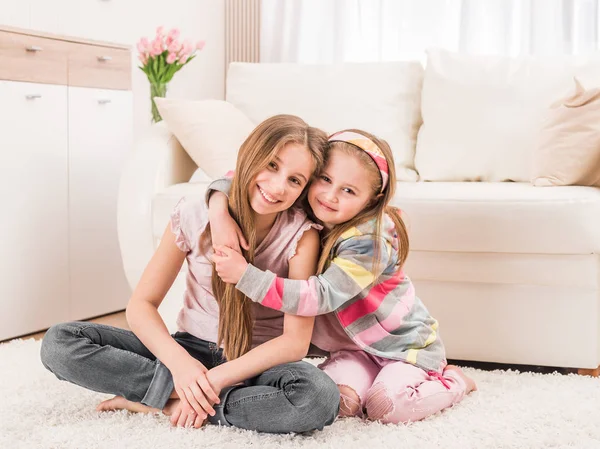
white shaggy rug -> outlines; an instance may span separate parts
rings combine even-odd
[[[167,417],[160,415],[144,415],[121,412],[98,413],[94,409],[97,403],[110,396],[98,394],[58,380],[44,369],[39,359],[40,341],[20,340],[0,345],[0,449],[33,448],[131,448],[209,448],[222,449],[250,447],[255,448],[341,448],[345,449],[392,448],[398,449],[421,448],[472,449],[495,448],[600,448],[600,379],[570,375],[547,375],[506,371],[489,372],[468,368],[464,370],[477,381],[479,391],[471,394],[461,403],[424,421],[408,425],[385,425],[352,419],[339,420],[324,430],[307,435],[271,435],[210,425],[200,430],[171,428]]]

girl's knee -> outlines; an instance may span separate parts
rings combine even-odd
[[[40,353],[40,357],[43,365],[49,370],[51,361],[55,358],[55,352],[57,343],[60,339],[60,334],[62,333],[61,324],[57,324],[49,328],[46,332],[43,338]]]
[[[385,384],[380,382],[372,386],[367,393],[366,400],[366,409],[368,418],[372,420],[376,420],[386,424],[395,424],[412,422],[420,420],[430,414],[419,408],[415,398],[416,391],[410,387],[401,392],[392,393]]]
[[[338,385],[340,396],[340,404],[339,417],[350,417],[359,416],[362,414],[361,399],[354,389],[348,386],[344,385]]]
[[[340,396],[337,386],[333,380],[321,370],[306,362],[289,363],[274,369],[277,371],[278,382],[283,388],[295,410],[302,417],[302,421],[307,427],[304,431],[320,429],[333,423],[338,415]]]
[[[69,323],[60,323],[49,328],[46,332],[43,338],[40,353],[41,363],[50,371],[54,372],[54,366],[61,358],[65,347],[72,338],[73,338],[72,327]]]
[[[365,404],[368,417],[373,420],[379,420],[386,423],[386,417],[390,415],[394,410],[394,402],[390,395],[386,386],[382,383],[377,383],[371,387],[367,393]]]
[[[333,380],[323,372],[317,369],[318,373],[317,379],[313,379],[313,391],[318,399],[317,404],[311,404],[311,413],[316,416],[318,415],[322,416],[323,422],[315,428],[321,429],[323,425],[329,425],[334,422],[338,414],[340,403],[340,395],[337,386]]]

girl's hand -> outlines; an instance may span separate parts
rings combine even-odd
[[[195,410],[191,406],[187,400],[181,398],[171,414],[170,421],[173,426],[184,427],[193,427],[197,429],[203,426],[207,422],[207,418],[197,414]],[[218,395],[222,389],[227,385],[220,374],[223,370],[217,371],[214,368],[206,372],[207,379]]]
[[[248,263],[242,255],[228,247],[222,245],[215,247],[215,253],[213,256],[213,260],[217,272],[219,276],[224,282],[232,284],[237,284],[246,270]]]
[[[168,367],[173,377],[175,390],[180,398],[182,403],[188,403],[198,416],[199,419],[204,420],[209,413],[213,417],[215,413],[212,405],[220,401],[218,396],[220,392],[215,390],[206,377],[207,369],[202,363],[190,356],[179,359],[175,365]]]
[[[197,429],[201,427],[205,424],[207,420],[196,413],[196,411],[192,408],[188,402],[184,400],[180,400],[178,405],[177,405],[170,418],[170,421],[173,426],[184,427],[193,427]]]
[[[225,197],[220,191],[213,194],[214,199],[211,198],[211,205],[209,211],[209,219],[212,243],[214,250],[218,246],[227,246],[241,254],[240,246],[248,251],[249,246],[238,224],[229,214],[226,201],[223,206],[215,200],[220,200],[219,195]]]

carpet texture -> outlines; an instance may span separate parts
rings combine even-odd
[[[171,428],[167,417],[160,415],[145,415],[122,412],[99,413],[94,410],[97,403],[109,396],[88,391],[57,379],[44,369],[39,359],[40,341],[19,340],[0,345],[0,448],[125,448],[129,449],[174,448],[213,448],[218,449],[241,448],[341,448],[345,449],[392,448],[402,449],[417,448],[475,449],[490,448],[600,448],[600,379],[570,375],[547,375],[506,371],[489,372],[468,368],[464,370],[477,381],[479,391],[471,394],[460,404],[423,421],[407,425],[385,425],[353,419],[338,420],[323,431],[305,435],[271,435],[210,425],[200,430]]]

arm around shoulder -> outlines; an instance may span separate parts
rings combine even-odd
[[[372,253],[377,241],[371,235],[364,235],[349,238],[338,245],[330,264],[325,271],[317,276],[311,276],[309,281],[291,278],[283,279],[279,278],[272,272],[260,270],[252,265],[248,265],[235,287],[254,301],[268,307],[288,313],[307,316],[329,313],[338,309],[366,288],[373,284],[389,263],[392,253],[390,245],[381,239],[379,246],[380,262],[374,270]]]

